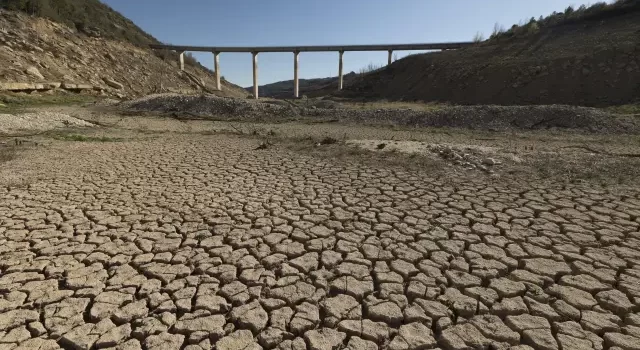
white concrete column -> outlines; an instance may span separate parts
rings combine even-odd
[[[179,62],[180,70],[183,71],[184,71],[184,54],[185,54],[184,52],[180,52],[179,57]]]
[[[214,58],[214,69],[216,85],[216,90],[221,91],[222,90],[221,85],[221,78],[219,60],[219,52],[213,52]]]
[[[255,99],[259,99],[258,92],[258,65],[257,60],[258,56],[258,52],[252,52],[253,72],[253,94]]]
[[[392,60],[393,50],[388,50],[388,65],[391,65],[392,64]]]
[[[299,97],[299,53],[298,51],[294,51],[294,97],[297,98]]]
[[[339,54],[339,90],[342,90],[343,88],[343,57],[344,51],[340,51]]]

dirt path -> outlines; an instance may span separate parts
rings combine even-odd
[[[0,344],[9,349],[212,349],[354,349],[505,348],[525,343],[536,349],[636,349],[640,341],[640,192],[631,189],[622,194],[591,186],[563,185],[544,187],[532,183],[473,180],[385,166],[374,167],[357,162],[334,161],[276,147],[256,151],[260,140],[230,135],[134,133],[122,142],[51,142],[48,146],[26,152],[0,169]]]

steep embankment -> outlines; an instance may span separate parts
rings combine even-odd
[[[535,30],[523,35],[503,35],[468,49],[411,56],[396,62],[386,68],[361,77],[338,94],[345,97],[402,100],[440,101],[461,104],[565,104],[595,106],[603,106],[629,103],[640,100],[640,0],[626,1],[629,6],[622,11],[610,12],[573,21],[565,21],[555,25],[542,27],[532,26]]]
[[[43,87],[73,86],[80,83],[85,92],[103,92],[111,95],[128,96],[138,96],[161,91],[185,91],[192,92],[205,89],[212,93],[215,86],[211,72],[194,61],[188,61],[187,74],[179,72],[176,54],[163,53],[165,58],[145,47],[149,43],[158,41],[144,32],[130,21],[96,0],[90,0],[81,2],[70,0],[48,2],[44,0],[29,2],[42,7],[43,10],[16,7],[14,0],[0,0],[0,8],[14,8],[45,16],[37,17],[21,12],[0,9],[0,63],[0,90],[9,88],[17,83],[48,83]],[[243,97],[247,95],[244,89],[223,80],[223,91],[214,93],[225,96]],[[50,20],[45,9],[53,9],[51,13],[58,14],[57,22]],[[101,16],[110,20],[96,20]]]

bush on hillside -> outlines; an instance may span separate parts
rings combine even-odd
[[[607,18],[621,15],[629,12],[640,11],[640,0],[619,0],[609,4],[602,2],[598,2],[588,7],[583,5],[576,9],[571,6],[567,7],[563,12],[554,12],[550,15],[546,17],[541,17],[537,20],[533,18],[526,24],[513,25],[510,29],[505,31],[502,27],[496,24],[494,31],[490,38],[497,39],[526,35],[532,35],[538,32],[541,28],[545,28],[585,21],[602,20]]]

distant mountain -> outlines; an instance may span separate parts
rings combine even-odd
[[[304,79],[299,79],[300,88],[299,92],[300,96],[314,97],[323,96],[335,92],[338,88],[338,77],[326,77],[328,78]],[[283,98],[292,98],[294,85],[293,80],[288,80],[259,86],[259,95],[264,97]],[[344,75],[343,86],[350,84],[358,75],[354,72]],[[245,89],[249,92],[253,92],[253,87],[248,87]]]

